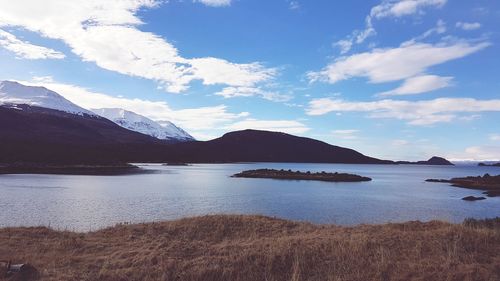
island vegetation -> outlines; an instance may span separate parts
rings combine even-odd
[[[449,180],[443,179],[427,179],[426,182],[432,182],[449,183],[453,186],[462,188],[466,188],[478,190],[484,190],[483,195],[484,194],[490,197],[500,196],[500,175],[494,176],[488,175],[490,174],[486,174],[482,176],[471,176],[467,177],[453,178]]]
[[[42,280],[77,280],[126,281],[145,280],[238,281],[271,280],[277,281],[308,280],[500,280],[500,218],[487,220],[467,220],[461,224],[432,221],[346,227],[295,222],[260,216],[217,215],[183,219],[175,221],[129,225],[120,225],[91,233],[77,233],[54,230],[42,227],[0,229],[0,260],[10,260],[14,264],[30,264],[28,274],[33,278],[22,278],[19,272],[5,278],[6,270],[0,267],[0,279],[7,280]]]
[[[170,162],[162,164],[164,166],[190,166],[190,164],[182,162]]]
[[[492,164],[486,163],[479,163],[478,166],[489,167],[500,167],[500,162],[498,163],[490,163]]]
[[[465,196],[467,197],[463,197],[462,200],[467,201],[477,201],[484,200],[487,198],[480,196],[481,197],[473,196]]]
[[[371,181],[372,179],[368,177],[365,177],[353,174],[343,173],[336,173],[318,172],[314,173],[309,171],[305,172],[288,170],[264,169],[258,169],[256,170],[250,170],[244,171],[240,173],[234,174],[233,177],[242,178],[268,178],[272,179],[295,180],[312,180],[317,181],[340,182],[356,182]]]
[[[17,162],[19,163],[0,164],[0,174],[49,174],[72,175],[118,175],[142,173],[147,173],[152,171],[150,170],[145,170],[131,164],[122,163],[94,164],[57,164],[29,163]]]

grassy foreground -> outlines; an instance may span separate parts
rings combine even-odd
[[[394,224],[345,227],[300,223],[259,216],[224,216],[220,215],[191,218],[167,222],[118,226],[91,233],[60,232],[45,228],[10,228],[0,229],[0,260],[11,260],[15,263],[29,263],[39,270],[42,280],[218,280],[433,280],[500,280],[500,219],[484,221],[468,221],[459,225],[440,222],[413,222]]]

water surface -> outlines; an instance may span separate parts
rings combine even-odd
[[[500,197],[474,202],[466,202],[460,199],[467,195],[481,196],[481,191],[453,187],[442,183],[425,183],[426,178],[445,178],[481,175],[485,173],[500,174],[499,167],[454,166],[384,165],[309,164],[281,163],[257,163],[253,164],[201,164],[185,166],[140,165],[146,169],[155,169],[158,173],[113,176],[27,175],[0,175],[0,227],[11,226],[31,226],[44,225],[59,229],[82,231],[94,230],[123,222],[144,222],[173,219],[204,214],[260,214],[296,220],[347,225],[366,223],[398,222],[412,220],[428,221],[436,219],[460,223],[466,217],[482,218],[500,216]],[[245,169],[268,168],[353,173],[373,178],[372,182],[350,183],[341,183],[263,179],[233,178],[229,176]]]

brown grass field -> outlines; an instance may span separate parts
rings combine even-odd
[[[344,227],[295,222],[259,216],[240,216],[219,215],[183,219],[175,221],[130,225],[122,225],[90,233],[61,232],[42,227],[32,228],[0,228],[0,260],[11,260],[15,263],[31,263],[38,271],[40,280],[204,280],[229,280],[233,281],[254,280],[272,281],[285,280],[464,280],[500,280],[500,219],[481,221],[468,220],[462,224],[453,224],[442,222],[412,222],[393,224]],[[7,278],[0,268],[0,280],[24,280],[19,274]]]

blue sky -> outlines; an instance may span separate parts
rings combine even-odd
[[[121,107],[160,121],[170,120],[200,139],[211,139],[229,131],[248,128],[275,130],[319,139],[329,143],[352,148],[369,155],[381,158],[419,160],[438,155],[454,159],[500,159],[500,78],[499,38],[500,5],[498,1],[417,0],[340,1],[238,0],[161,1],[147,0],[27,1],[0,1],[0,80],[12,79],[35,85],[43,85],[58,92],[78,105],[88,108]]]

